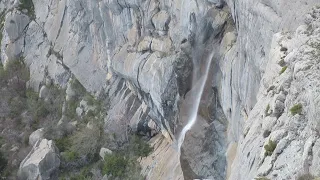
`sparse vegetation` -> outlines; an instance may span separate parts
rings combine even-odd
[[[71,138],[70,136],[71,140],[72,143],[69,145],[71,150],[76,152],[80,155],[78,156],[84,157],[90,161],[94,158],[95,154],[98,153],[99,147],[99,142],[101,137],[101,133],[99,127],[95,125],[94,124],[92,129],[90,129],[85,127],[79,131],[75,132],[75,133]]]
[[[3,36],[2,34],[5,20],[5,11],[3,11],[0,15],[0,46],[1,48],[1,43]]]
[[[280,75],[284,73],[286,71],[287,67],[288,66],[283,66],[285,67],[282,67],[281,71],[279,73]]]
[[[92,106],[96,104],[97,103],[96,100],[92,95],[88,94],[84,97],[85,102],[86,101],[88,102],[86,103],[90,106]]]
[[[111,154],[106,154],[104,160],[103,168],[102,169],[102,173],[105,174],[111,175],[114,177],[124,178],[126,170],[128,163],[128,159],[125,158],[125,156],[119,153],[115,153]]]
[[[35,14],[34,5],[32,1],[33,0],[20,0],[19,8],[18,6],[19,11],[27,10],[28,11],[27,14],[31,19],[35,19]]]
[[[17,60],[8,62],[5,67],[0,65],[0,83],[2,87],[6,87],[6,92],[11,94],[6,96],[8,107],[8,116],[10,116],[7,121],[15,122],[15,127],[22,131],[26,131],[25,137],[18,139],[19,143],[19,148],[29,148],[26,153],[33,147],[29,146],[28,139],[30,133],[39,128],[45,127],[44,137],[48,139],[53,139],[61,154],[61,162],[60,171],[61,177],[65,177],[65,179],[89,179],[93,176],[90,170],[93,164],[98,168],[107,174],[112,174],[112,177],[122,177],[119,179],[142,180],[143,178],[140,174],[141,168],[137,160],[141,157],[147,156],[153,150],[141,137],[135,136],[130,136],[129,141],[119,142],[108,135],[104,134],[102,119],[105,113],[103,113],[105,106],[101,105],[105,102],[87,93],[82,85],[75,79],[71,80],[71,85],[76,95],[71,97],[66,103],[66,110],[63,117],[67,119],[60,120],[62,124],[57,125],[62,116],[62,108],[66,94],[65,90],[49,83],[46,87],[49,93],[44,93],[45,97],[39,98],[39,93],[26,88],[26,83],[29,79],[29,71],[23,62],[23,58]],[[107,164],[99,158],[99,152],[101,147],[105,147],[109,142],[113,143],[112,150],[117,154],[116,158],[110,157],[113,161],[113,164]],[[88,110],[84,116],[80,117],[76,116],[76,109],[83,98],[89,106],[93,106],[95,110]],[[7,161],[5,156],[0,156],[0,165],[3,165],[2,161]],[[17,172],[10,171],[9,176],[14,176]],[[121,168],[114,168],[118,164],[122,164]],[[93,122],[89,125],[87,128],[87,122]],[[21,161],[27,154],[23,154]],[[4,170],[11,168],[11,164]],[[7,162],[10,162],[10,157]]]
[[[294,105],[290,110],[290,111],[293,116],[297,114],[301,114],[302,112],[302,104],[299,103],[299,104]]]
[[[277,145],[276,142],[273,141],[269,139],[268,144],[267,143],[264,147],[265,151],[265,156],[270,156],[274,153],[273,152],[275,149]]]
[[[68,161],[72,161],[76,160],[79,156],[77,152],[73,151],[68,151],[64,152],[64,153],[62,157],[64,160]]]
[[[140,170],[140,166],[136,160],[140,157],[145,157],[149,155],[153,149],[149,144],[142,140],[142,138],[137,136],[131,136],[129,139],[129,144],[121,151],[115,152],[111,154],[106,154],[102,168],[103,175],[104,174],[112,175],[113,178],[127,179],[142,180],[143,178],[140,174],[141,168]]]
[[[270,108],[270,104],[268,104],[265,110],[265,116],[268,116],[272,113],[269,112]]]
[[[74,90],[76,95],[78,98],[84,96],[86,94],[86,90],[85,89],[79,81],[75,78],[74,77],[71,81],[71,86],[72,90]]]
[[[258,177],[253,179],[257,180],[271,180],[269,178],[263,177]]]
[[[303,174],[298,177],[297,180],[317,180],[320,178],[312,175],[313,174],[307,173],[305,174]]]
[[[92,176],[91,172],[90,171],[89,167],[85,167],[81,169],[80,173],[75,175],[71,177],[70,176],[70,180],[90,180]]]
[[[135,156],[141,157],[145,157],[149,155],[153,150],[153,149],[149,144],[144,141],[139,137],[137,136],[133,136],[131,141],[133,142],[130,143],[130,147],[129,147],[131,151],[133,151]]]
[[[76,113],[76,109],[79,105],[80,103],[79,99],[73,98],[74,99],[70,99],[66,104],[67,104],[66,109],[66,114],[69,118],[74,119],[75,119],[77,115]]]
[[[62,152],[67,151],[68,147],[69,147],[71,142],[69,138],[67,137],[62,137],[64,138],[57,139],[55,140],[55,144],[61,153]]]
[[[15,92],[19,94],[17,95],[24,96],[25,94],[26,88],[25,84],[29,79],[29,70],[25,65],[22,58],[14,60],[9,60],[4,68],[2,65],[0,68],[0,84],[4,85],[8,85],[9,88],[10,86],[10,90]]]

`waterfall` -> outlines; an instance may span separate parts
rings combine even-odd
[[[212,59],[214,54],[212,50],[211,52],[205,61],[204,65],[205,69],[203,73],[200,71],[200,67],[196,67],[194,68],[199,69],[193,72],[193,89],[191,92],[192,99],[194,99],[194,103],[193,101],[192,106],[190,109],[190,112],[187,123],[183,128],[178,139],[178,146],[179,156],[180,156],[182,144],[185,138],[186,133],[190,130],[195,123],[196,121],[201,99],[208,76],[211,65]],[[196,59],[192,60],[196,62]],[[200,74],[200,78],[198,78],[199,76],[198,75]],[[196,64],[200,64],[198,63],[193,63]]]

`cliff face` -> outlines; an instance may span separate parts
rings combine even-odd
[[[7,0],[0,2],[0,10],[4,12],[2,18],[1,61],[4,63],[22,56],[30,68],[30,80],[28,85],[38,91],[47,79],[52,79],[55,84],[66,87],[71,75],[75,76],[87,91],[98,96],[104,95],[108,96],[110,108],[104,120],[104,132],[116,134],[120,138],[124,138],[128,125],[135,131],[149,132],[149,128],[156,132],[160,132],[170,141],[174,141],[185,123],[192,98],[189,93],[192,88],[192,74],[197,68],[201,70],[204,63],[211,54],[213,60],[207,83],[200,107],[198,121],[194,128],[187,134],[180,159],[173,166],[180,163],[185,179],[202,177],[206,178],[225,179],[227,172],[227,159],[225,155],[229,142],[238,142],[237,154],[230,172],[230,179],[247,179],[259,176],[267,176],[271,178],[294,178],[295,169],[305,164],[303,173],[310,171],[314,174],[318,169],[317,164],[319,160],[309,153],[313,148],[317,148],[317,134],[313,126],[317,113],[318,80],[316,80],[318,55],[318,46],[314,47],[318,39],[318,9],[307,18],[307,29],[300,27],[294,35],[296,28],[305,23],[305,16],[319,0],[300,0],[296,2],[255,0],[228,1],[212,0],[191,1],[181,0],[93,0],[89,1],[53,0],[34,0],[22,10],[18,1]],[[150,179],[160,173],[153,169],[154,165],[165,166],[165,162],[159,154],[152,160],[145,159],[146,173]],[[270,139],[278,144],[272,156],[265,156],[263,146]],[[302,102],[303,110],[301,115],[290,116],[289,107]],[[292,162],[292,166],[285,166],[280,163],[289,161],[288,156],[295,156],[300,153],[301,157],[299,161]],[[170,144],[159,144],[160,150],[165,157],[165,153],[161,149],[170,148]],[[265,111],[269,103],[270,111],[267,117]],[[307,53],[314,50],[316,54],[309,57]],[[279,75],[282,67],[287,67],[283,74]],[[312,38],[315,43],[309,45]],[[310,74],[310,80],[304,77]],[[293,122],[299,123],[296,128]],[[308,46],[301,50],[302,45]]]

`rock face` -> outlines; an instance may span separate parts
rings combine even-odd
[[[297,170],[303,165],[304,172],[316,173],[319,161],[316,154],[318,146],[317,122],[318,88],[317,71],[319,30],[318,9],[307,15],[320,0],[297,0],[293,2],[285,0],[216,0],[162,0],[107,0],[51,1],[33,0],[34,12],[19,11],[18,1],[4,0],[0,2],[0,10],[5,12],[1,43],[1,59],[3,63],[22,56],[30,69],[30,87],[40,92],[41,97],[46,97],[46,89],[42,88],[47,79],[52,79],[54,84],[67,88],[68,98],[75,95],[68,82],[71,76],[75,76],[84,87],[93,94],[108,96],[109,111],[104,119],[104,133],[115,134],[120,141],[127,139],[127,134],[132,131],[149,136],[151,131],[162,133],[170,142],[174,142],[186,120],[184,103],[189,103],[188,94],[192,87],[192,73],[202,72],[206,61],[212,59],[209,76],[198,114],[198,123],[187,135],[182,150],[181,163],[172,163],[181,165],[185,179],[196,178],[213,178],[218,180],[226,178],[226,157],[224,156],[228,143],[233,141],[238,143],[237,154],[231,170],[230,179],[251,179],[257,176],[267,176],[273,179],[291,179],[296,177]],[[271,156],[264,156],[264,147],[269,139],[278,144]],[[297,104],[302,104],[302,112],[294,116],[290,116],[290,108]],[[162,157],[155,156],[155,162],[164,162]],[[166,170],[170,169],[170,165],[161,164]],[[293,164],[289,168],[280,162]],[[83,114],[83,109],[78,109],[79,115]],[[154,165],[146,163],[147,169]],[[308,23],[298,28],[304,22]],[[153,174],[149,177],[159,177]],[[168,148],[169,144],[161,147]]]
[[[320,85],[319,76],[320,30],[320,8],[314,8],[306,17],[305,24],[298,27],[296,32],[278,33],[273,36],[268,63],[262,81],[257,98],[258,100],[250,114],[245,124],[245,130],[246,134],[239,139],[241,143],[238,147],[238,153],[233,165],[233,171],[231,175],[231,179],[250,179],[264,176],[270,179],[296,179],[301,175],[309,173],[317,176],[319,172],[319,120],[317,117],[319,114],[319,89]],[[270,156],[265,154],[266,150],[265,145],[269,144],[269,140],[274,141],[277,145]],[[264,110],[268,106],[272,109],[272,113],[266,115]],[[235,171],[235,170],[241,167],[241,171]],[[270,133],[263,135],[268,130]]]
[[[57,170],[58,170],[60,163],[59,155],[58,154],[58,150],[54,144],[52,140],[42,139],[44,140],[40,140],[36,143],[31,151],[25,159],[21,162],[18,174],[19,179],[23,180],[24,179],[36,180],[41,179],[45,180],[46,179],[50,179],[51,175]]]

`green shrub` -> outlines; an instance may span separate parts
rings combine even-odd
[[[79,103],[79,101],[78,100],[73,98],[74,99],[70,99],[66,104],[67,108],[66,106],[66,114],[69,118],[73,119],[76,118],[77,114],[76,113],[76,108],[78,107]]]
[[[31,89],[27,89],[26,91],[26,95],[27,99],[35,101],[37,101],[39,96],[37,92],[36,92]]]
[[[269,178],[263,177],[258,177],[253,179],[257,180],[271,180]]]
[[[51,104],[48,108],[52,115],[54,112],[54,117],[56,118],[60,118],[62,115],[62,107],[65,100],[65,90],[60,88],[59,87],[55,85],[51,85],[50,87],[49,85],[49,94],[50,94],[52,98],[53,96],[52,101],[52,106]]]
[[[270,108],[270,104],[268,104],[265,110],[265,116],[269,116],[271,114],[269,112]]]
[[[0,61],[0,80],[3,81],[6,76],[6,72],[2,63]],[[0,32],[0,34],[1,34],[1,33]],[[1,41],[0,40],[0,42],[1,42]]]
[[[133,154],[138,157],[145,157],[149,155],[153,150],[152,146],[151,148],[150,146],[147,142],[143,141],[139,136],[133,136],[129,146],[130,148],[129,150],[135,153]]]
[[[74,77],[71,81],[71,87],[74,92],[75,90],[75,92],[78,97],[83,96],[86,94],[86,90],[85,89],[79,81],[75,78]]]
[[[119,153],[113,153],[111,154],[106,154],[104,160],[103,168],[102,169],[102,173],[105,174],[111,175],[115,177],[120,177],[120,178],[125,176],[126,168],[128,164],[128,160],[122,155]]]
[[[0,70],[0,82],[2,86],[7,86],[9,89],[11,93],[15,93],[20,96],[24,96],[25,95],[26,87],[25,83],[29,80],[29,70],[25,65],[22,58],[18,58],[20,59],[10,60],[7,62],[5,67],[1,67]],[[8,83],[9,81],[10,79],[10,83]]]
[[[26,104],[25,99],[18,96],[13,98],[9,101],[10,112],[9,115],[10,118],[19,118],[23,111],[26,110]]]
[[[55,144],[59,150],[60,152],[64,152],[64,151],[68,150],[69,147],[71,142],[69,138],[67,137],[62,137],[64,138],[57,139],[55,140]]]
[[[97,100],[92,96],[93,95],[88,94],[84,97],[85,102],[86,101],[88,102],[86,103],[90,106],[91,106],[95,105]]]
[[[95,117],[95,114],[93,110],[89,110],[86,115],[87,117],[91,118]]]
[[[299,104],[294,105],[290,110],[290,111],[293,116],[297,114],[301,114],[302,110],[302,104],[299,103]]]
[[[39,97],[37,92],[35,92],[32,90],[28,89],[26,92],[28,113],[31,113],[32,117],[35,121],[39,121],[47,116],[54,111],[49,111],[49,107],[53,106],[52,105],[47,103],[42,99],[38,98]]]
[[[29,69],[26,66],[23,58],[18,58],[20,59],[10,60],[8,61],[5,68],[5,71],[7,71],[7,76],[8,74],[9,78],[16,77],[18,78],[18,81],[26,82],[27,81],[30,79]]]
[[[269,139],[268,145],[267,143],[264,147],[265,151],[265,156],[271,156],[277,145],[276,142],[273,141]]]
[[[312,174],[306,173],[308,174],[303,174],[298,177],[297,180],[314,180],[315,178]]]
[[[90,159],[89,160],[93,159],[95,154],[97,153],[99,149],[98,146],[99,146],[100,134],[101,133],[99,128],[95,125],[93,125],[93,129],[90,129],[85,127],[75,133],[71,138],[70,136],[71,144],[69,145],[71,150],[76,152],[81,156],[85,156]]]
[[[283,66],[285,67],[282,67],[281,71],[279,73],[280,75],[284,73],[286,71],[287,67],[288,66]]]
[[[73,151],[66,151],[65,153],[64,151],[63,158],[64,160],[68,161],[72,161],[76,160],[79,156],[77,152]]]
[[[28,15],[31,19],[35,19],[34,5],[32,1],[33,0],[20,0],[20,3],[18,9],[21,11],[25,9],[28,11]]]
[[[92,175],[89,168],[87,167],[85,167],[81,169],[80,173],[71,177],[70,180],[90,180],[92,177]]]
[[[40,102],[38,105],[38,106],[35,112],[35,118],[37,119],[46,117],[49,113],[50,115],[50,111],[48,110],[43,102]]]
[[[5,16],[6,14],[4,10],[0,15],[0,45],[1,47],[1,43],[3,36],[2,34],[5,20]],[[1,74],[0,77],[1,79]],[[0,71],[1,73],[1,69]]]

